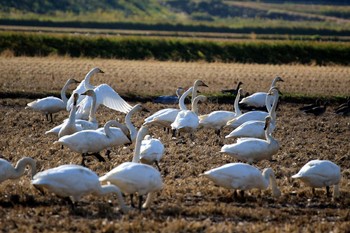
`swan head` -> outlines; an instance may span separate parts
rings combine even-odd
[[[86,91],[80,95],[84,95],[91,96],[91,97],[95,95],[95,94],[94,90],[88,90]]]
[[[281,77],[277,76],[275,79],[276,83],[277,81],[284,82],[284,81]]]
[[[80,83],[81,82],[75,79],[72,78],[68,80],[68,84]]]
[[[207,83],[206,85],[202,80],[196,80],[194,84],[194,86],[201,86],[208,87]]]
[[[76,107],[77,103],[79,97],[79,94],[78,93],[74,93],[73,98],[73,103]]]
[[[265,119],[265,123],[264,130],[266,130],[269,126],[271,121],[271,117],[269,116],[268,115]]]
[[[101,68],[96,67],[94,68],[89,72],[92,73],[103,73],[105,72],[100,69]]]

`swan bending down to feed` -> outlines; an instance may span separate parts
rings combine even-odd
[[[49,115],[51,119],[51,122],[53,122],[53,118],[52,114],[62,111],[66,109],[66,105],[68,100],[66,96],[66,92],[68,88],[71,84],[78,83],[80,82],[74,79],[69,79],[65,84],[62,89],[61,92],[61,98],[59,98],[51,96],[40,99],[38,99],[32,102],[28,103],[25,109],[32,109],[32,110],[41,112],[46,115],[46,119],[49,120]]]
[[[140,154],[140,162],[146,164],[152,165],[154,163],[157,167],[160,172],[161,170],[159,164],[160,159],[163,157],[164,151],[164,146],[160,140],[155,138],[151,138],[153,137],[149,135],[146,135],[142,141],[141,145]]]
[[[239,103],[245,105],[250,106],[248,107],[262,108],[266,106],[266,99],[267,93],[265,92],[257,92],[255,93],[242,99]],[[274,78],[270,87],[270,89],[273,87],[275,87],[277,82],[280,81],[280,82],[284,82],[284,80],[280,77],[276,76],[278,77]]]
[[[271,136],[271,132],[270,125],[271,118],[268,116],[265,121],[265,135],[266,139],[250,138],[239,138],[236,143],[232,144],[225,145],[222,147],[220,152],[226,153],[240,160],[245,161],[249,163],[255,162],[266,159],[267,160],[271,160],[273,155],[278,152],[280,146],[278,141]]]
[[[248,164],[242,163],[229,163],[217,168],[212,169],[200,175],[206,177],[211,180],[217,185],[230,189],[235,189],[234,193],[235,197],[237,196],[236,189],[241,191],[242,198],[245,190],[255,189],[266,190],[271,184],[272,194],[273,196],[277,197],[281,195],[281,193],[277,186],[276,179],[273,170],[270,168],[265,168],[262,173],[261,171],[255,167]]]
[[[243,89],[239,89],[236,96],[234,103],[234,112],[230,111],[214,111],[208,114],[202,115],[199,116],[199,127],[202,128],[213,128],[215,129],[215,133],[219,136],[222,128],[225,126],[228,121],[233,119],[234,118],[239,116],[242,114],[239,108],[238,104],[242,90]]]
[[[144,208],[148,208],[151,204],[153,199],[156,192],[161,190],[163,186],[162,178],[160,172],[153,167],[149,165],[140,163],[140,152],[142,139],[148,134],[148,130],[147,126],[142,126],[139,131],[136,140],[134,154],[132,162],[125,162],[119,165],[110,171],[100,178],[100,182],[109,182],[119,187],[124,194],[130,194],[132,201],[132,196],[136,193],[139,197],[139,209]],[[142,206],[142,195],[147,195],[146,201]]]
[[[111,193],[115,193],[122,211],[125,213],[129,210],[128,209],[125,204],[120,189],[114,185],[109,184],[107,185],[101,185],[99,181],[99,177],[95,173],[89,169],[78,165],[61,165],[61,166],[53,168],[37,173],[32,180],[32,184],[43,193],[43,190],[46,189],[51,192],[52,192],[61,197],[68,197],[71,203],[73,208],[76,203],[84,196],[90,194],[100,196],[105,195]]]
[[[111,126],[123,127],[120,123],[114,120],[109,120],[104,126],[104,130],[85,130],[77,132],[71,135],[67,135],[63,137],[59,138],[59,140],[54,142],[54,144],[59,144],[67,147],[73,151],[82,154],[82,160],[81,164],[85,167],[85,157],[90,154],[95,156],[99,161],[105,161],[105,159],[100,155],[100,151],[107,148],[112,146],[116,137],[110,129]]]
[[[238,127],[233,130],[229,135],[225,136],[225,138],[233,138],[250,137],[255,138],[266,139],[265,136],[265,129],[264,131],[265,123],[265,118],[264,121],[260,120],[253,120],[247,121],[242,124]],[[270,128],[270,132],[273,132],[276,126],[276,110],[275,112],[277,105],[279,96],[278,89],[274,87],[274,88],[270,89],[266,100],[268,103],[268,100],[269,96],[273,96],[273,104],[270,110],[270,107],[268,116],[269,115],[271,119]]]
[[[102,104],[109,108],[123,113],[127,113],[132,107],[123,99],[120,96],[113,88],[106,84],[102,84],[98,86],[94,86],[90,84],[90,79],[93,74],[98,73],[105,73],[101,69],[97,68],[93,68],[89,72],[84,79],[80,84],[73,92],[74,93],[82,94],[88,90],[94,90],[96,97],[96,110]],[[77,119],[83,119],[87,120],[89,115],[89,111],[91,107],[92,103],[91,99],[87,97],[81,97],[78,101]],[[73,99],[71,96],[67,103],[67,110],[71,110],[70,109],[72,105]]]
[[[329,186],[334,185],[333,194],[333,198],[339,197],[339,185],[341,177],[340,167],[332,162],[327,160],[311,160],[302,167],[298,173],[292,176],[293,179],[299,179],[308,186],[310,186],[314,195],[315,195],[315,188],[326,187],[327,196],[330,196]]]
[[[25,169],[28,164],[31,168],[32,178],[36,173],[36,161],[33,159],[29,157],[24,157],[18,161],[15,167],[12,166],[7,160],[3,159],[0,158],[0,183],[8,179],[17,179],[22,176],[24,175]]]

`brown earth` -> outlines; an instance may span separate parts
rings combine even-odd
[[[345,232],[350,230],[350,172],[349,168],[350,160],[350,118],[334,114],[334,105],[330,106],[322,116],[317,117],[301,113],[298,109],[302,104],[288,103],[282,101],[277,112],[277,127],[273,136],[280,141],[281,147],[278,153],[273,157],[275,161],[262,161],[256,164],[258,168],[272,167],[276,174],[277,182],[282,194],[281,198],[272,198],[270,190],[261,192],[254,190],[247,194],[245,202],[233,198],[231,190],[215,186],[211,181],[199,176],[202,172],[236,160],[229,156],[220,153],[221,143],[233,143],[233,140],[223,139],[219,140],[212,130],[198,130],[194,144],[188,138],[185,144],[181,144],[179,139],[173,139],[161,129],[152,128],[151,132],[155,137],[160,137],[165,146],[166,151],[160,164],[165,185],[150,209],[139,212],[135,210],[123,215],[118,209],[116,198],[111,195],[103,197],[86,196],[74,211],[62,200],[51,194],[41,195],[30,183],[28,171],[24,177],[14,181],[6,181],[0,184],[0,228],[2,232],[113,232],[231,232],[235,231],[248,232],[319,232],[324,231]],[[80,164],[80,155],[52,144],[57,139],[43,134],[67,117],[68,112],[61,112],[55,116],[55,123],[48,123],[42,114],[23,109],[30,99],[0,99],[0,117],[2,125],[0,129],[0,154],[14,164],[25,155],[37,159],[39,171],[69,163]],[[32,90],[38,93],[45,92],[51,86],[55,91],[70,76],[81,77],[93,66],[102,66],[104,60],[83,60],[87,63],[82,72],[70,71],[74,65],[71,59],[52,59],[51,72],[47,69],[49,59],[16,58],[30,61],[18,65],[18,70],[12,69],[13,73],[9,73],[9,64],[15,60],[1,58],[1,68],[6,71],[0,75],[1,91],[23,90],[27,91]],[[309,188],[297,181],[291,180],[290,176],[298,171],[310,159],[328,159],[341,166],[342,180],[340,185],[341,197],[334,201],[325,195],[325,189],[319,189],[314,198]],[[114,80],[119,80],[118,87],[124,82],[125,92],[147,93],[154,89],[161,93],[176,89],[181,72],[177,66],[190,67],[199,71],[214,64],[178,63],[169,63],[174,67],[174,83],[170,86],[159,81],[159,85],[152,79],[147,82],[143,81],[137,87],[120,73]],[[111,160],[104,163],[91,159],[88,163],[89,168],[101,175],[120,163],[131,160],[133,146],[125,148],[114,148]],[[160,109],[175,106],[146,103],[142,104],[152,112],[135,114],[133,121],[138,128],[148,115]],[[124,115],[102,107],[97,113],[97,118],[102,126],[106,121],[117,117],[123,119]],[[144,67],[153,66],[155,62],[131,62],[134,66],[134,73],[127,77],[155,76],[150,70],[146,70],[143,75],[139,74]],[[221,109],[231,110],[232,106],[228,104],[204,103],[199,105],[201,114]],[[190,80],[182,81],[188,86],[197,78],[201,78],[218,89],[222,87],[208,72],[207,76],[192,76]],[[348,67],[309,67],[309,74],[316,70],[340,69],[349,77]],[[239,66],[247,73],[251,72],[248,65],[232,64],[233,68]],[[343,84],[350,81],[343,76],[336,75]],[[271,75],[264,68],[269,80],[261,86],[269,86]],[[42,72],[44,82],[36,79],[36,75]],[[95,83],[103,80],[99,76],[93,78]],[[166,63],[159,63],[158,70],[164,68]],[[338,85],[341,90],[350,90],[344,85]],[[291,87],[284,82],[282,91]],[[230,64],[215,64],[222,67],[231,66]],[[127,61],[113,61],[119,65]],[[280,76],[292,79],[288,74]],[[61,68],[54,70],[55,63]],[[295,82],[290,86],[300,87]],[[112,66],[106,62],[107,70]],[[230,132],[227,128],[222,136]],[[4,75],[13,81],[3,79]],[[307,70],[307,67],[294,67]],[[335,94],[340,92],[333,87]],[[211,87],[208,92],[216,89]],[[48,79],[51,74],[56,75]]]

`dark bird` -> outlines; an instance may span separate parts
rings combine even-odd
[[[244,83],[240,82],[236,85],[238,86],[234,89],[224,89],[220,91],[224,94],[230,94],[236,96],[240,87],[240,86]]]
[[[316,99],[315,103],[309,104],[299,108],[299,110],[304,111],[310,110],[311,109],[315,107],[319,107],[321,105],[321,101],[320,99]]]
[[[326,101],[323,106],[317,106],[307,110],[304,110],[305,114],[306,113],[314,114],[316,116],[322,115],[326,110],[327,107],[329,103]]]
[[[350,114],[350,100],[346,101],[348,102],[342,104],[335,109],[335,113],[340,115],[349,116]]]

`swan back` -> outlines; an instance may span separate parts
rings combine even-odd
[[[311,160],[302,167],[297,174],[296,174],[291,177],[295,179],[299,179],[307,185],[311,187],[316,188],[339,184],[341,178],[340,167],[334,163],[328,160]]]

